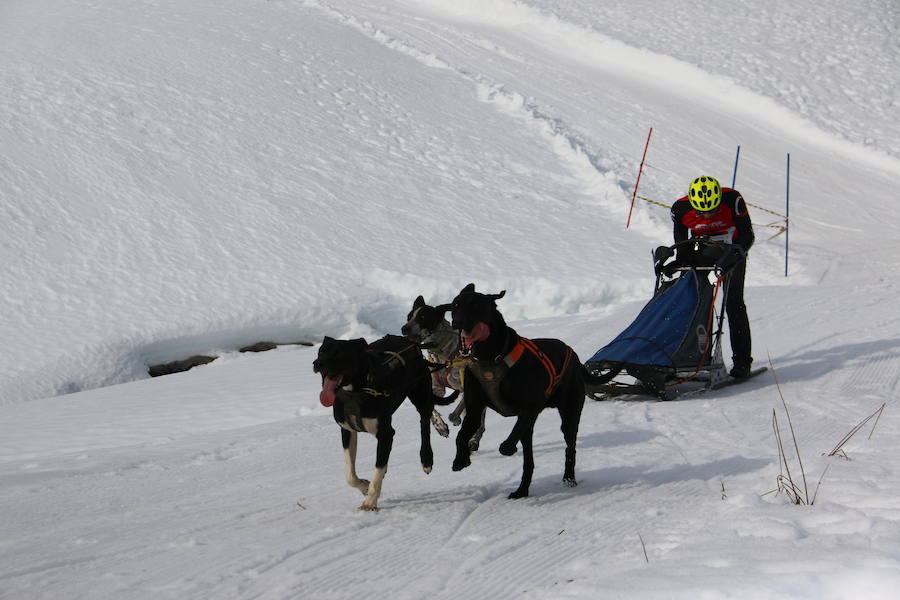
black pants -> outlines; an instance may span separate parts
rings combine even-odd
[[[733,354],[732,358],[735,365],[750,365],[752,361],[751,331],[744,300],[744,284],[746,269],[746,258],[736,266],[727,278],[725,286],[727,295],[725,308],[728,322],[731,345]]]

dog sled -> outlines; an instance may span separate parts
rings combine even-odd
[[[598,380],[588,386],[587,395],[597,400],[633,395],[654,397],[665,400],[727,386],[738,381],[729,375],[723,360],[721,344],[727,288],[724,283],[730,270],[717,266],[732,248],[704,238],[694,238],[669,246],[660,246],[653,254],[656,276],[653,296],[630,325],[609,343],[598,350],[584,365]],[[683,265],[673,259],[676,254],[692,257]]]

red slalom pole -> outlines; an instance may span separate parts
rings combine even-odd
[[[648,134],[639,169],[631,201],[631,204],[627,221],[626,228],[630,228],[630,222],[640,180],[645,160],[649,145],[651,134],[652,136],[652,127],[651,127]]]

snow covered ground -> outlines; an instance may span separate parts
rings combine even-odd
[[[892,0],[802,2],[603,2],[539,0],[196,0],[11,0],[0,6],[0,296],[0,598],[447,598],[893,598],[900,584],[900,417],[895,413],[900,384],[900,206],[895,199],[900,176],[900,13]],[[735,183],[749,201],[759,240],[751,255],[747,294],[758,364],[771,364],[789,409],[814,506],[798,507],[773,492],[779,470],[771,415],[786,423],[781,396],[770,373],[712,396],[670,403],[587,401],[580,431],[576,489],[561,487],[562,441],[555,413],[538,420],[533,497],[506,501],[521,472],[521,459],[496,452],[513,422],[491,413],[484,442],[468,470],[451,473],[452,441],[434,437],[436,468],[426,477],[418,466],[415,411],[402,407],[380,512],[358,513],[359,494],[344,483],[338,428],[318,400],[320,378],[311,371],[316,347],[289,344],[259,355],[236,350],[260,339],[286,343],[397,333],[415,296],[446,303],[470,280],[483,290],[509,290],[499,307],[522,335],[565,339],[585,358],[629,324],[652,290],[649,250],[671,237],[667,210],[641,199],[625,230],[637,164],[650,126],[654,130],[639,195],[667,205],[701,172],[731,183],[737,146],[742,147]],[[202,353],[220,358],[186,373],[150,379],[147,366]],[[784,209],[787,153],[791,155],[790,277],[784,277],[784,234],[772,238]],[[843,446],[849,459],[825,456],[853,427],[884,404],[883,414]],[[363,475],[374,462],[374,439],[362,438],[359,465]]]

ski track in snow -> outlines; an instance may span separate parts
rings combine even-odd
[[[387,47],[412,57],[427,67],[450,70],[474,85],[479,99],[495,106],[497,110],[522,122],[525,128],[535,131],[535,137],[545,139],[547,144],[586,186],[585,195],[600,192],[600,206],[610,214],[622,217],[627,216],[627,205],[621,201],[628,191],[629,183],[618,179],[608,165],[609,160],[604,157],[576,132],[570,129],[564,121],[545,112],[543,108],[514,91],[508,89],[508,84],[495,81],[484,74],[471,72],[461,67],[455,67],[433,53],[424,51],[406,42],[392,37],[370,22],[346,14],[329,5],[313,0],[308,0],[306,5],[320,8],[334,18],[383,44]],[[465,42],[472,44],[474,39],[458,31],[453,31],[454,36],[461,36]],[[651,229],[646,232],[658,238],[662,232],[658,229]],[[614,194],[610,190],[620,187],[621,194]],[[501,48],[491,47],[492,51],[503,52]]]
[[[653,0],[583,4],[556,0],[528,0],[528,4],[561,19],[577,22],[639,48],[660,52],[690,63],[710,73],[727,76],[768,97],[820,127],[861,145],[871,146],[898,157],[900,136],[897,129],[899,105],[894,92],[888,91],[896,82],[896,66],[899,54],[897,6],[889,0],[865,0],[858,2],[831,0],[819,3],[814,11],[772,0],[765,0],[751,4],[739,2],[702,2],[665,11]],[[726,30],[729,43],[722,43],[720,35],[695,35],[698,22]],[[664,14],[665,27],[647,14]],[[759,34],[758,23],[765,23],[765,35]]]
[[[856,160],[861,160],[900,176],[900,160],[857,143],[849,142],[816,127],[793,111],[783,108],[767,97],[747,90],[730,77],[714,75],[695,66],[668,56],[633,47],[591,30],[567,22],[552,14],[545,14],[523,3],[507,0],[492,0],[488,8],[482,0],[460,0],[451,4],[436,0],[427,0],[417,4],[434,14],[480,28],[493,27],[517,37],[530,37],[532,42],[546,47],[572,62],[585,62],[616,77],[632,78],[659,86],[669,93],[676,93],[697,101],[694,91],[699,86],[716,88],[717,94],[728,95],[732,100],[728,108],[741,118],[762,119],[770,127],[808,139],[815,139],[822,147]],[[429,67],[454,68],[441,58],[391,37],[369,21],[347,15],[319,0],[307,0],[307,6],[324,7],[327,12],[392,48],[408,54]],[[566,138],[576,154],[584,154],[595,167],[600,162],[585,151],[583,142],[565,132],[565,125],[539,113],[540,109],[526,107],[526,112],[552,129],[561,127],[560,135]],[[519,94],[508,92],[505,104],[523,105],[523,100]],[[471,74],[457,67],[456,72],[478,82],[487,78],[482,74]],[[502,53],[504,49],[493,42],[484,42],[490,50]],[[469,43],[474,43],[471,35],[455,30],[454,35],[460,36]],[[639,72],[629,67],[636,62],[643,66]],[[504,89],[504,85],[493,83],[488,87]]]

